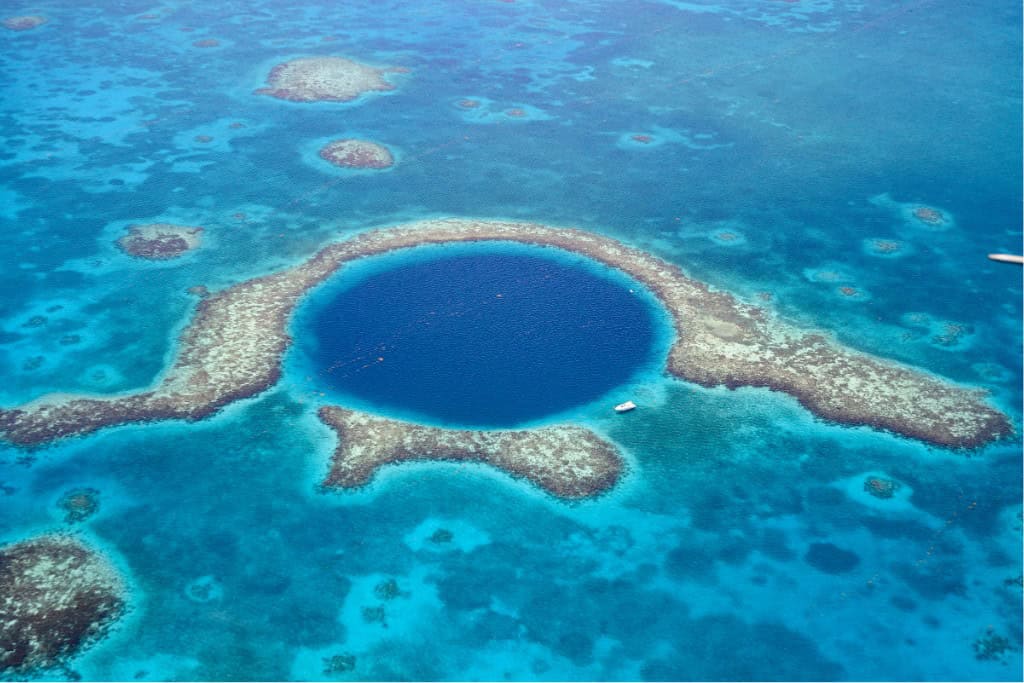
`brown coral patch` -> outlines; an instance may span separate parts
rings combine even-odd
[[[928,225],[939,225],[945,222],[945,217],[941,211],[932,207],[922,206],[913,210],[913,216],[920,221]]]
[[[589,430],[579,426],[563,425],[527,430],[501,430],[497,431],[444,429],[377,417],[329,405],[318,410],[320,419],[338,433],[339,443],[332,459],[331,469],[323,484],[328,487],[351,488],[366,485],[381,466],[402,462],[436,460],[487,464],[515,477],[525,479],[560,498],[577,499],[595,496],[613,487],[625,467],[615,447]]]
[[[198,247],[203,228],[199,227],[158,223],[133,225],[128,227],[128,234],[119,238],[116,243],[121,250],[134,257],[152,260],[166,260],[175,258]]]
[[[343,102],[351,101],[368,92],[393,90],[394,86],[384,78],[384,74],[399,72],[397,68],[378,68],[340,57],[307,57],[289,61],[273,67],[267,79],[267,87],[258,89],[255,93],[295,102],[313,102],[320,101]]]
[[[391,167],[394,162],[391,152],[385,147],[375,142],[355,139],[341,139],[330,142],[319,150],[319,156],[333,165],[344,168],[365,169],[383,169]]]
[[[0,548],[0,674],[19,676],[59,666],[104,635],[110,627],[125,611],[125,590],[123,581],[109,561],[70,536],[47,535]]]
[[[32,29],[47,23],[48,19],[46,17],[38,15],[27,15],[23,16],[14,16],[3,19],[0,23],[6,28],[13,31],[24,31]]]

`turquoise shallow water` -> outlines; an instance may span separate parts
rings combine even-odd
[[[60,1],[6,8],[4,12],[45,14],[50,22],[32,31],[0,33],[0,231],[0,406],[9,407],[49,391],[106,393],[146,386],[158,375],[196,304],[187,287],[220,288],[297,263],[326,242],[369,227],[434,216],[509,218],[585,228],[649,250],[696,277],[858,348],[987,390],[1019,428],[1021,415],[1021,270],[985,260],[986,252],[1021,250],[1020,7],[988,3],[735,0],[720,2],[492,1],[473,3],[122,3],[94,9]],[[1021,446],[1018,438],[964,456],[883,433],[824,424],[788,397],[761,390],[701,389],[644,367],[623,390],[642,406],[627,417],[587,403],[570,414],[620,444],[631,467],[623,483],[598,500],[568,506],[487,468],[430,464],[392,468],[358,493],[319,493],[335,438],[313,417],[322,391],[289,353],[280,383],[197,424],[163,423],[112,429],[37,451],[0,448],[0,543],[68,528],[109,553],[132,581],[132,611],[115,632],[68,665],[85,680],[224,679],[698,679],[1017,680],[1021,679]],[[274,63],[313,53],[410,68],[390,92],[348,104],[294,104],[252,95]],[[168,222],[204,226],[203,248],[178,260],[156,263],[129,259],[112,244],[128,224]],[[398,163],[385,173],[343,173],[316,159],[319,141],[360,136],[391,146]],[[66,490],[86,486],[100,490],[100,512],[70,527],[56,503]],[[919,205],[935,206],[953,221],[940,230],[906,218]],[[901,482],[894,499],[878,500],[863,491],[870,475]],[[1011,645],[987,658],[976,648],[995,635]],[[336,654],[353,668],[329,671]],[[377,589],[392,578],[399,592]]]

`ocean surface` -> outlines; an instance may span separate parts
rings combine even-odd
[[[584,260],[513,249],[439,248],[424,256],[384,256],[329,280],[296,309],[280,382],[201,421],[126,425],[32,450],[0,445],[0,545],[56,530],[74,533],[112,557],[130,582],[130,611],[109,635],[48,677],[94,680],[1021,680],[1022,404],[1022,270],[986,260],[987,252],[1021,252],[1021,8],[1019,3],[927,0],[540,0],[289,2],[10,2],[3,13],[45,15],[49,22],[29,31],[0,31],[0,407],[9,408],[50,392],[118,393],[148,386],[161,374],[198,302],[189,287],[219,289],[300,263],[323,245],[369,228],[446,216],[519,220],[589,230],[651,252],[705,282],[851,347],[988,391],[1019,435],[973,452],[954,452],[875,430],[839,426],[816,418],[789,396],[762,389],[702,388],[661,371],[667,344],[664,314],[634,282]],[[389,467],[358,492],[324,492],[320,487],[337,439],[315,416],[329,402],[433,424],[513,426],[572,420],[618,443],[630,465],[623,482],[596,499],[570,504],[484,466],[433,463]],[[396,89],[348,103],[292,103],[254,94],[275,64],[315,54],[408,68],[391,77]],[[132,259],[114,245],[128,225],[159,222],[203,226],[202,247],[175,260]],[[316,156],[324,142],[349,136],[374,140],[391,148],[396,164],[386,171],[341,172]],[[336,345],[389,343],[387,334],[403,335],[401,353],[344,380],[319,363],[359,355]],[[98,513],[70,524],[57,503],[66,491],[88,487],[99,491]],[[429,335],[418,322],[429,310],[477,316]],[[907,219],[914,206],[934,207],[950,220],[938,226]],[[871,476],[900,484],[891,499],[876,498],[864,489]],[[358,314],[367,324],[356,329],[330,320]],[[618,416],[610,406],[630,398],[640,407]],[[508,324],[532,344],[511,344]]]
[[[553,416],[606,397],[612,390],[620,390],[648,364],[650,373],[660,373],[667,348],[654,350],[656,303],[641,299],[638,282],[630,289],[577,265],[559,263],[539,249],[516,249],[519,253],[503,253],[491,247],[471,248],[470,255],[436,256],[419,263],[393,266],[362,281],[349,272],[334,279],[348,286],[343,291],[311,296],[309,322],[297,321],[297,354],[307,353],[308,376],[332,390],[330,399],[349,406],[403,415],[408,420],[448,427],[514,427]]]

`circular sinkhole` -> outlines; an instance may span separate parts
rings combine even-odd
[[[549,248],[493,244],[425,247],[375,257],[343,270],[311,298],[298,316],[295,334],[301,373],[313,380],[313,389],[344,405],[420,422],[467,427],[511,427],[553,416],[595,401],[647,371],[660,372],[667,347],[663,311],[649,292],[624,274],[583,257]]]

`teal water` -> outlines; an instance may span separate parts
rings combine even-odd
[[[188,286],[217,289],[300,262],[326,242],[374,226],[436,216],[508,218],[579,227],[629,242],[801,325],[827,330],[846,344],[987,390],[1019,427],[1021,416],[1021,269],[986,261],[986,253],[1021,251],[1021,19],[1018,5],[927,1],[546,2],[146,3],[129,1],[93,8],[53,1],[3,10],[45,14],[50,22],[30,32],[0,31],[0,235],[0,406],[9,407],[49,391],[105,393],[146,386],[159,374],[195,304]],[[966,455],[816,420],[790,398],[760,390],[703,389],[644,368],[622,387],[642,407],[628,416],[609,415],[604,403],[582,404],[571,415],[622,445],[630,465],[628,477],[606,497],[570,507],[488,469],[437,464],[385,470],[367,490],[318,494],[335,440],[313,417],[324,387],[307,380],[292,352],[277,386],[197,424],[163,423],[113,429],[37,451],[0,449],[0,543],[68,527],[110,553],[131,579],[133,610],[116,632],[69,664],[85,680],[307,679],[1012,680],[1021,679],[1021,446],[1018,438]],[[252,95],[274,63],[312,53],[409,68],[393,92],[344,105],[287,103]],[[176,261],[152,263],[128,259],[112,245],[127,224],[160,221],[204,226],[203,248]],[[385,173],[343,174],[315,162],[316,141],[356,135],[392,146],[398,163]],[[66,490],[87,486],[100,490],[100,513],[71,528],[55,504]],[[937,207],[955,221],[940,231],[905,218],[918,203]],[[870,475],[902,483],[893,500],[873,499],[862,487]],[[993,636],[1006,638],[1008,649],[984,658],[975,645]],[[335,654],[355,657],[349,671],[324,671]],[[399,594],[381,598],[386,579],[395,579]]]

